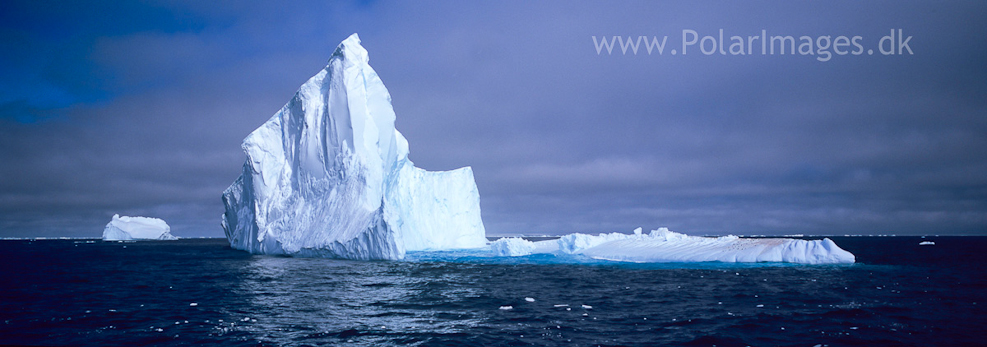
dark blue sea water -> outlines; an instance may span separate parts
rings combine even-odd
[[[621,264],[560,259],[543,256],[524,258],[483,258],[467,253],[411,254],[408,261],[380,261],[368,262],[257,256],[230,249],[222,238],[119,243],[81,240],[0,240],[0,344],[133,346],[140,345],[291,346],[343,345],[364,346],[625,346],[681,345],[686,346],[884,346],[947,346],[987,344],[987,237],[934,237],[935,246],[919,246],[919,237],[838,237],[833,240],[857,256],[858,264],[838,266],[807,266],[768,264]]]

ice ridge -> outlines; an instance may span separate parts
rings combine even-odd
[[[491,243],[491,250],[498,256],[519,256],[542,253],[577,254],[600,260],[659,263],[664,262],[778,262],[809,264],[828,264],[855,263],[855,256],[839,247],[831,239],[805,240],[785,238],[743,238],[735,236],[711,237],[690,236],[661,228],[644,235],[639,227],[632,235],[617,233],[594,235],[576,233],[563,236],[556,240],[533,242],[517,238],[501,238]]]

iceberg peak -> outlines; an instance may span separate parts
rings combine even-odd
[[[401,259],[408,250],[484,247],[486,240],[479,208],[479,196],[470,167],[442,172],[430,172],[414,167],[408,156],[408,142],[394,126],[395,118],[390,95],[378,75],[369,65],[369,56],[354,33],[337,46],[325,68],[305,82],[281,110],[245,138],[242,147],[247,157],[241,176],[222,194],[226,211],[221,224],[232,247],[258,254],[279,254],[354,259]]]

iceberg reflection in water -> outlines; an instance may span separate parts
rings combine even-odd
[[[442,334],[455,334],[478,324],[482,320],[476,309],[469,309],[465,302],[480,295],[475,276],[469,272],[447,271],[446,264],[417,264],[401,262],[371,262],[266,256],[256,256],[251,259],[245,279],[237,289],[242,296],[250,297],[254,308],[244,316],[250,319],[250,324],[238,326],[238,330],[289,340],[327,339],[343,342],[359,336],[362,343],[384,343],[389,335]]]

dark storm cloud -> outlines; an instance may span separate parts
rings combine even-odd
[[[466,6],[453,2],[407,3],[214,3],[72,4],[6,3],[3,9],[0,98],[0,236],[97,235],[112,213],[153,215],[166,219],[178,236],[219,236],[220,193],[239,173],[244,157],[239,147],[242,138],[278,110],[302,82],[322,68],[335,45],[352,32],[359,32],[373,65],[391,91],[399,128],[410,141],[412,161],[431,171],[472,165],[480,188],[484,221],[490,234],[543,234],[616,231],[663,226],[689,233],[740,234],[983,233],[987,224],[987,183],[981,174],[987,167],[987,141],[986,28],[978,24],[985,8],[982,4],[877,2],[751,3],[504,3]],[[684,28],[706,35],[759,35],[861,35],[869,48],[895,27],[912,36],[913,56],[835,56],[828,63],[801,56],[704,56],[691,46],[689,56],[597,54],[591,36],[669,35],[669,48],[678,48]]]

